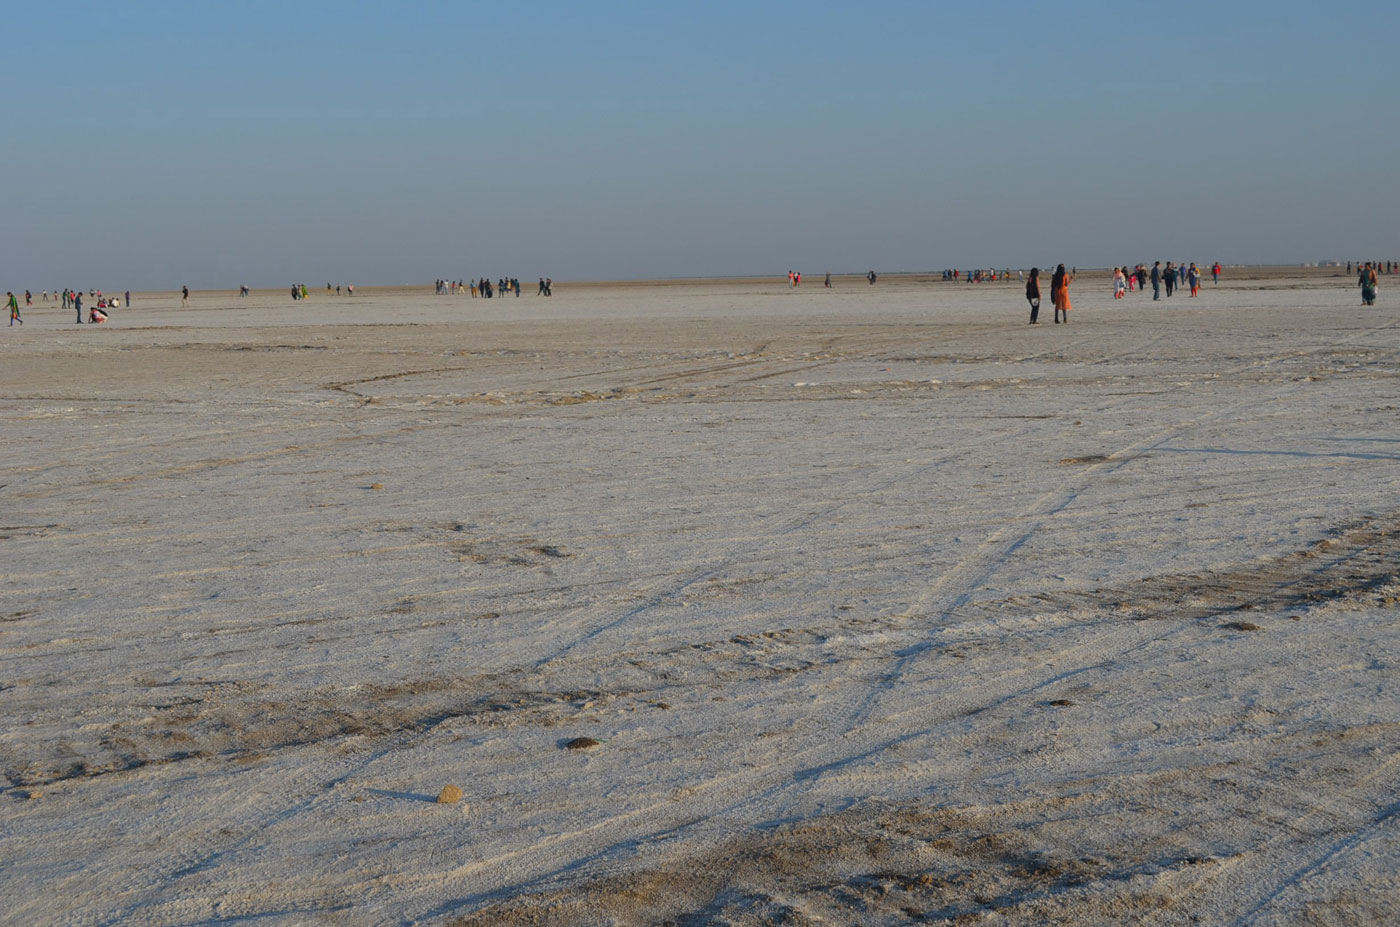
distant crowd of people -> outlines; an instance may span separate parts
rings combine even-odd
[[[1152,283],[1154,300],[1160,299],[1163,285],[1169,298],[1179,285],[1189,286],[1192,298],[1198,295],[1202,277],[1202,273],[1194,262],[1175,265],[1168,260],[1165,267],[1157,260],[1150,271],[1141,263],[1130,270],[1127,265],[1113,268],[1112,289],[1114,299],[1123,299],[1128,291],[1144,291],[1148,282]],[[1066,271],[1064,264],[1059,264],[1053,275],[1050,287],[1055,324],[1068,323],[1071,304],[1068,288],[1077,275],[1077,268]],[[1041,298],[1038,267],[1033,267],[1026,283],[1025,296],[1030,306],[1029,324],[1037,324]],[[1216,284],[1223,269],[1217,261],[1210,270]]]
[[[73,309],[75,313],[75,324],[99,324],[108,320],[111,310],[131,306],[131,295],[129,289],[120,296],[109,296],[99,289],[90,289],[87,293],[89,300],[87,318],[83,317],[84,295],[81,291],[70,289],[52,291],[52,299],[60,302],[63,309]],[[23,324],[16,299],[13,294],[9,294],[9,304],[11,312],[11,324],[17,321]],[[32,305],[32,292],[25,290],[25,306]],[[42,301],[47,302],[51,300],[50,290],[41,291]]]
[[[329,281],[326,285],[326,292],[328,296],[332,294],[340,296],[343,290],[345,295],[354,296],[354,285],[332,285]],[[290,291],[293,300],[304,300],[309,299],[309,288],[304,284],[292,284]],[[240,297],[246,297],[251,293],[250,288],[246,285],[240,285]]]
[[[1145,292],[1150,283],[1154,301],[1172,297],[1178,289],[1188,289],[1192,297],[1198,296],[1205,272],[1194,262],[1154,261],[1150,269],[1143,263],[1113,268],[1111,285],[1114,299],[1123,299],[1129,292]],[[131,292],[109,297],[97,289],[88,290],[88,315],[84,319],[84,293],[70,288],[41,291],[41,302],[60,301],[63,309],[74,308],[77,324],[106,322],[112,310],[131,306]],[[473,281],[439,279],[434,283],[437,295],[455,294],[486,298],[513,294],[518,298],[523,290],[518,277],[500,278],[494,282],[484,277]],[[1363,305],[1374,306],[1377,301],[1379,276],[1400,273],[1400,261],[1347,261],[1346,270],[1349,275],[1355,268]],[[1077,275],[1077,268],[1066,269],[1061,263],[1052,275],[1050,290],[1055,324],[1068,323],[1070,306],[1069,287]],[[1011,281],[1013,270],[995,268],[964,270],[953,268],[942,271],[941,280],[974,283]],[[1030,305],[1030,324],[1037,324],[1041,297],[1039,267],[1032,267],[1028,279],[1023,271],[1014,271],[1015,278],[1026,283],[1025,295]],[[12,291],[6,291],[11,326],[24,323],[19,297]],[[355,286],[326,283],[326,294],[354,296]],[[306,284],[294,284],[289,292],[295,301],[310,298]],[[552,278],[540,277],[536,295],[552,296]],[[1213,282],[1218,285],[1223,267],[1217,260],[1209,269]],[[789,287],[800,287],[802,272],[788,271]],[[191,305],[188,285],[180,289],[182,306]],[[30,307],[35,301],[31,290],[23,291],[23,306]],[[875,270],[865,275],[870,286],[878,281]],[[247,285],[239,286],[239,297],[247,297],[251,291]],[[823,287],[832,288],[832,278],[829,272],[825,274]]]
[[[442,279],[435,281],[435,295],[469,295],[473,298],[493,298],[497,296],[503,297],[512,293],[517,298],[521,295],[522,287],[518,278],[498,278],[495,282],[485,278],[474,280],[457,280],[453,281]],[[552,296],[552,278],[540,277],[538,286],[537,295]]]
[[[801,285],[802,273],[791,270],[787,272],[789,286],[795,288]],[[830,272],[825,272],[823,286],[828,289],[833,288],[832,280],[832,276]],[[876,273],[872,270],[865,276],[870,286],[875,284],[877,277]]]
[[[1141,263],[1130,272],[1126,266],[1116,269],[1114,284],[1115,298],[1122,298],[1123,291],[1145,291],[1148,281],[1152,284],[1154,301],[1161,299],[1162,288],[1166,288],[1166,297],[1171,297],[1177,288],[1189,287],[1191,297],[1198,296],[1203,274],[1194,262],[1173,264],[1170,260],[1163,267],[1160,261],[1155,261],[1150,271]],[[1212,265],[1211,271],[1214,284],[1218,284],[1222,269],[1218,261]],[[1120,285],[1119,276],[1123,279]]]
[[[1178,263],[1155,261],[1150,270],[1142,263],[1130,270],[1126,265],[1114,268],[1112,283],[1114,299],[1121,299],[1134,290],[1144,292],[1150,282],[1154,301],[1170,297],[1179,289],[1188,287],[1191,298],[1198,296],[1203,279],[1203,272],[1194,261]],[[1354,266],[1358,272],[1357,285],[1360,289],[1363,306],[1374,306],[1377,298],[1379,275],[1400,272],[1400,262],[1358,262],[1347,263],[1348,275]],[[1061,263],[1055,273],[1051,286],[1056,322],[1067,321],[1069,307],[1068,284],[1074,280],[1075,272],[1066,273]],[[1030,324],[1036,324],[1040,305],[1039,268],[1032,268],[1026,287],[1026,298],[1030,305]],[[1218,284],[1223,268],[1217,260],[1210,268],[1213,283]],[[945,272],[944,279],[957,279],[957,271]]]
[[[955,282],[961,279],[968,283],[998,282],[1010,279],[1012,274],[1010,269],[1000,270],[992,268],[961,271],[957,269],[946,269],[942,271],[941,279],[945,282]],[[1022,271],[1016,271],[1017,280],[1024,280],[1024,275]]]
[[[52,293],[48,290],[41,291],[41,302],[60,301],[62,308],[67,309],[81,302],[82,292],[70,288],[62,290],[54,289]],[[88,294],[89,298],[95,300],[104,308],[119,308],[124,305],[128,306],[132,303],[129,289],[121,296],[106,296],[101,289],[89,289]],[[32,291],[25,289],[24,294],[24,306],[33,306]],[[14,297],[17,309],[17,299],[12,292],[7,295]]]

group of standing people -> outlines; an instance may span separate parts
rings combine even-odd
[[[1203,274],[1194,262],[1178,264],[1168,261],[1164,268],[1159,261],[1154,261],[1153,267],[1148,275],[1153,287],[1153,301],[1160,300],[1162,288],[1165,287],[1167,298],[1171,297],[1177,287],[1188,286],[1192,297],[1198,296]],[[1217,261],[1211,268],[1214,283],[1218,284],[1222,266]],[[1137,269],[1139,288],[1144,288],[1142,264]]]
[[[290,295],[293,300],[304,300],[309,299],[309,288],[304,284],[293,284],[290,289]],[[336,296],[342,295],[342,288],[350,297],[354,295],[355,289],[353,285],[333,285],[328,282],[326,286],[326,290],[328,297],[333,291]],[[239,292],[240,297],[247,297],[251,291],[247,285],[240,285]]]
[[[1188,286],[1192,297],[1198,296],[1204,272],[1193,262],[1178,264],[1168,261],[1164,268],[1161,261],[1155,261],[1149,273],[1142,263],[1131,270],[1126,266],[1114,268],[1113,287],[1114,299],[1121,299],[1131,289],[1145,290],[1148,281],[1152,283],[1154,301],[1160,300],[1163,287],[1169,299],[1178,286]],[[1375,306],[1378,288],[1378,274],[1387,272],[1386,264],[1379,262],[1355,262],[1359,273],[1357,284],[1360,289],[1363,305]],[[1067,285],[1074,280],[1074,274],[1066,273],[1064,265],[1060,264],[1052,277],[1051,298],[1055,308],[1055,322],[1067,321],[1070,304]],[[1038,268],[1032,267],[1026,286],[1025,294],[1030,306],[1030,324],[1037,324],[1041,297]],[[1217,285],[1223,268],[1217,260],[1210,269],[1213,280]],[[1400,271],[1400,266],[1390,263],[1390,272]]]
[[[1053,273],[1050,285],[1055,324],[1068,323],[1068,315],[1071,305],[1068,288],[1074,278],[1073,274],[1066,271],[1065,265],[1061,263]],[[1038,324],[1038,316],[1041,300],[1040,271],[1039,267],[1032,267],[1027,281],[1025,294],[1030,306],[1030,317],[1029,324]]]
[[[517,297],[521,296],[522,289],[519,278],[501,278],[494,282],[486,278],[480,278],[476,280],[458,281],[437,280],[435,286],[437,295],[464,295],[469,292],[472,298],[491,298],[512,293]],[[540,277],[537,295],[552,296],[552,278]]]
[[[967,270],[963,271],[954,268],[941,270],[941,279],[945,282],[956,282],[961,279],[968,283],[996,282],[1009,280],[1013,274],[1010,269],[999,270],[995,268]],[[1018,270],[1018,278],[1022,276]]]
[[[1203,275],[1194,261],[1185,266],[1167,262],[1165,269],[1158,260],[1149,273],[1142,263],[1130,270],[1126,265],[1114,268],[1113,293],[1115,299],[1122,299],[1126,293],[1134,289],[1144,290],[1149,279],[1152,283],[1155,301],[1159,299],[1164,284],[1169,298],[1179,282],[1189,286],[1192,297],[1198,295]],[[1055,311],[1055,323],[1068,322],[1068,314],[1071,304],[1067,287],[1076,276],[1060,264],[1052,276],[1051,287],[1051,298]],[[1037,324],[1041,295],[1039,279],[1040,269],[1033,266],[1026,287],[1026,297],[1030,305],[1030,324]],[[1212,268],[1213,277],[1218,284],[1221,267],[1218,261]]]
[[[98,290],[89,290],[89,298],[95,298],[95,302],[90,308],[86,321],[83,315],[83,294],[79,291],[68,289],[61,292],[62,307],[66,309],[72,307],[75,312],[75,324],[91,323],[99,324],[108,320],[108,310],[124,305],[129,306],[131,301],[130,291],[126,291],[123,299],[116,296],[108,297]],[[23,325],[23,320],[20,316],[15,298],[10,294],[11,324],[18,320]]]
[[[91,323],[98,324],[105,322],[109,316],[109,310],[131,305],[131,295],[129,289],[121,297],[113,296],[109,297],[99,290],[90,290],[88,296],[96,301],[89,308],[87,319],[84,319],[83,308],[83,293],[70,289],[62,291],[61,300],[63,308],[73,308],[75,312],[75,324]]]

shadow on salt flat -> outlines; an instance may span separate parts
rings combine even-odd
[[[437,799],[432,795],[402,791],[374,788],[367,788],[365,792],[377,796],[401,800],[436,803]]]

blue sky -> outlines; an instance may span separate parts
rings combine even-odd
[[[1377,3],[971,3],[291,3],[33,3],[7,11],[5,136],[0,148],[0,268],[6,288],[284,286],[294,281],[387,284],[479,275],[582,279],[934,268],[1059,262],[1088,265],[1174,259],[1255,263],[1400,256],[1395,175],[1400,149],[1393,8]]]

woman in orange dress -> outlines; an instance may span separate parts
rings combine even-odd
[[[1054,307],[1054,322],[1059,325],[1061,313],[1064,315],[1063,322],[1068,323],[1068,311],[1072,308],[1068,292],[1068,286],[1073,278],[1067,273],[1063,264],[1059,264],[1052,278],[1051,291],[1051,296]]]

